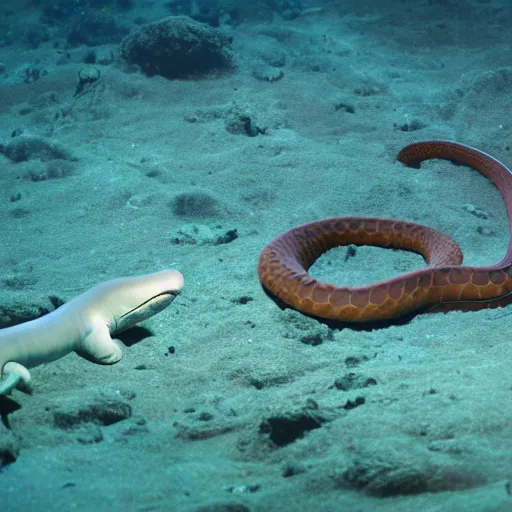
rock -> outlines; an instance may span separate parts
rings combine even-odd
[[[224,208],[220,202],[207,191],[195,190],[194,191],[184,192],[177,195],[173,198],[170,204],[170,207],[173,214],[179,217],[200,218],[215,218],[222,215]]]
[[[232,39],[219,31],[207,25],[195,21],[185,16],[166,18],[157,22],[146,24],[134,30],[121,41],[121,55],[127,62],[138,65],[148,76],[160,75],[169,79],[199,77],[215,72],[228,69],[232,66],[233,56],[229,46]]]
[[[132,408],[129,402],[135,393],[122,392],[116,393],[109,391],[105,391],[93,396],[87,395],[78,400],[74,396],[67,399],[61,399],[58,404],[53,407],[49,406],[48,409],[52,416],[54,426],[63,430],[71,430],[89,425],[108,426],[127,419],[131,417],[132,413]],[[97,437],[95,430],[89,430],[84,437]]]
[[[59,160],[75,160],[68,151],[62,148],[54,142],[37,136],[27,135],[21,135],[12,139],[3,149],[4,155],[15,163],[37,159],[42,161]]]
[[[343,475],[344,484],[353,489],[363,491],[369,495],[382,498],[394,496],[470,489],[485,484],[485,478],[478,472],[478,468],[466,467],[454,458],[441,453],[434,453],[408,439],[381,439],[365,443],[360,442],[351,451],[352,459]]]

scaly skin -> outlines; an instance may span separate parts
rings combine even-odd
[[[426,226],[391,219],[347,217],[322,220],[293,228],[275,238],[261,251],[258,267],[258,275],[264,288],[290,306],[303,313],[326,319],[357,323],[383,321],[422,311],[473,310],[507,305],[512,301],[512,175],[509,169],[496,159],[474,148],[448,141],[424,141],[407,146],[397,155],[397,160],[410,167],[419,168],[422,161],[435,158],[447,159],[474,168],[494,183],[505,201],[511,233],[508,250],[504,258],[496,265],[484,267],[462,266],[462,252],[456,243],[445,235]],[[308,269],[321,254],[334,247],[347,244],[370,245],[420,252],[428,264],[427,268],[361,287],[340,287],[318,281],[308,274]]]

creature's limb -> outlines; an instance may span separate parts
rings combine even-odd
[[[31,393],[31,378],[29,370],[21,364],[14,362],[9,362],[4,365],[3,372],[4,377],[0,382],[0,395],[5,395],[9,393],[14,389],[17,388],[28,393]]]
[[[80,356],[92,362],[99,364],[113,364],[118,362],[122,357],[121,347],[111,338],[109,330],[104,321],[98,319],[90,329],[80,344],[76,351]]]

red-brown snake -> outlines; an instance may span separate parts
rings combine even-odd
[[[447,141],[426,141],[408,145],[399,152],[396,160],[410,167],[419,168],[422,161],[436,158],[445,159],[474,168],[494,183],[505,201],[509,222],[509,245],[505,257],[495,265],[483,267],[461,266],[463,255],[458,245],[444,234],[425,226],[392,219],[348,217],[322,220],[293,228],[278,236],[263,248],[259,258],[258,275],[264,288],[289,306],[308,315],[345,322],[371,322],[387,320],[422,311],[472,310],[506,305],[512,302],[512,174],[506,166],[492,156],[465,145]],[[321,254],[334,247],[349,244],[378,246],[412,251],[421,254],[429,265],[425,268],[362,287],[340,287],[318,281],[308,274],[308,269]]]

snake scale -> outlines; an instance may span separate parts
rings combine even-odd
[[[421,311],[473,310],[508,305],[512,299],[512,174],[504,164],[486,153],[465,145],[448,141],[422,141],[405,146],[397,156],[397,160],[406,166],[419,168],[422,161],[437,158],[468,166],[478,171],[494,183],[505,201],[509,222],[509,245],[505,257],[496,265],[480,267],[462,265],[463,255],[457,243],[447,236],[427,226],[392,219],[349,217],[325,219],[295,227],[279,235],[263,248],[259,258],[258,275],[264,288],[286,304],[303,313],[325,319],[357,323],[385,321]],[[337,286],[314,279],[307,271],[318,257],[331,248],[349,244],[368,245],[412,251],[421,254],[428,264],[426,268],[404,274],[366,286],[356,287]]]

